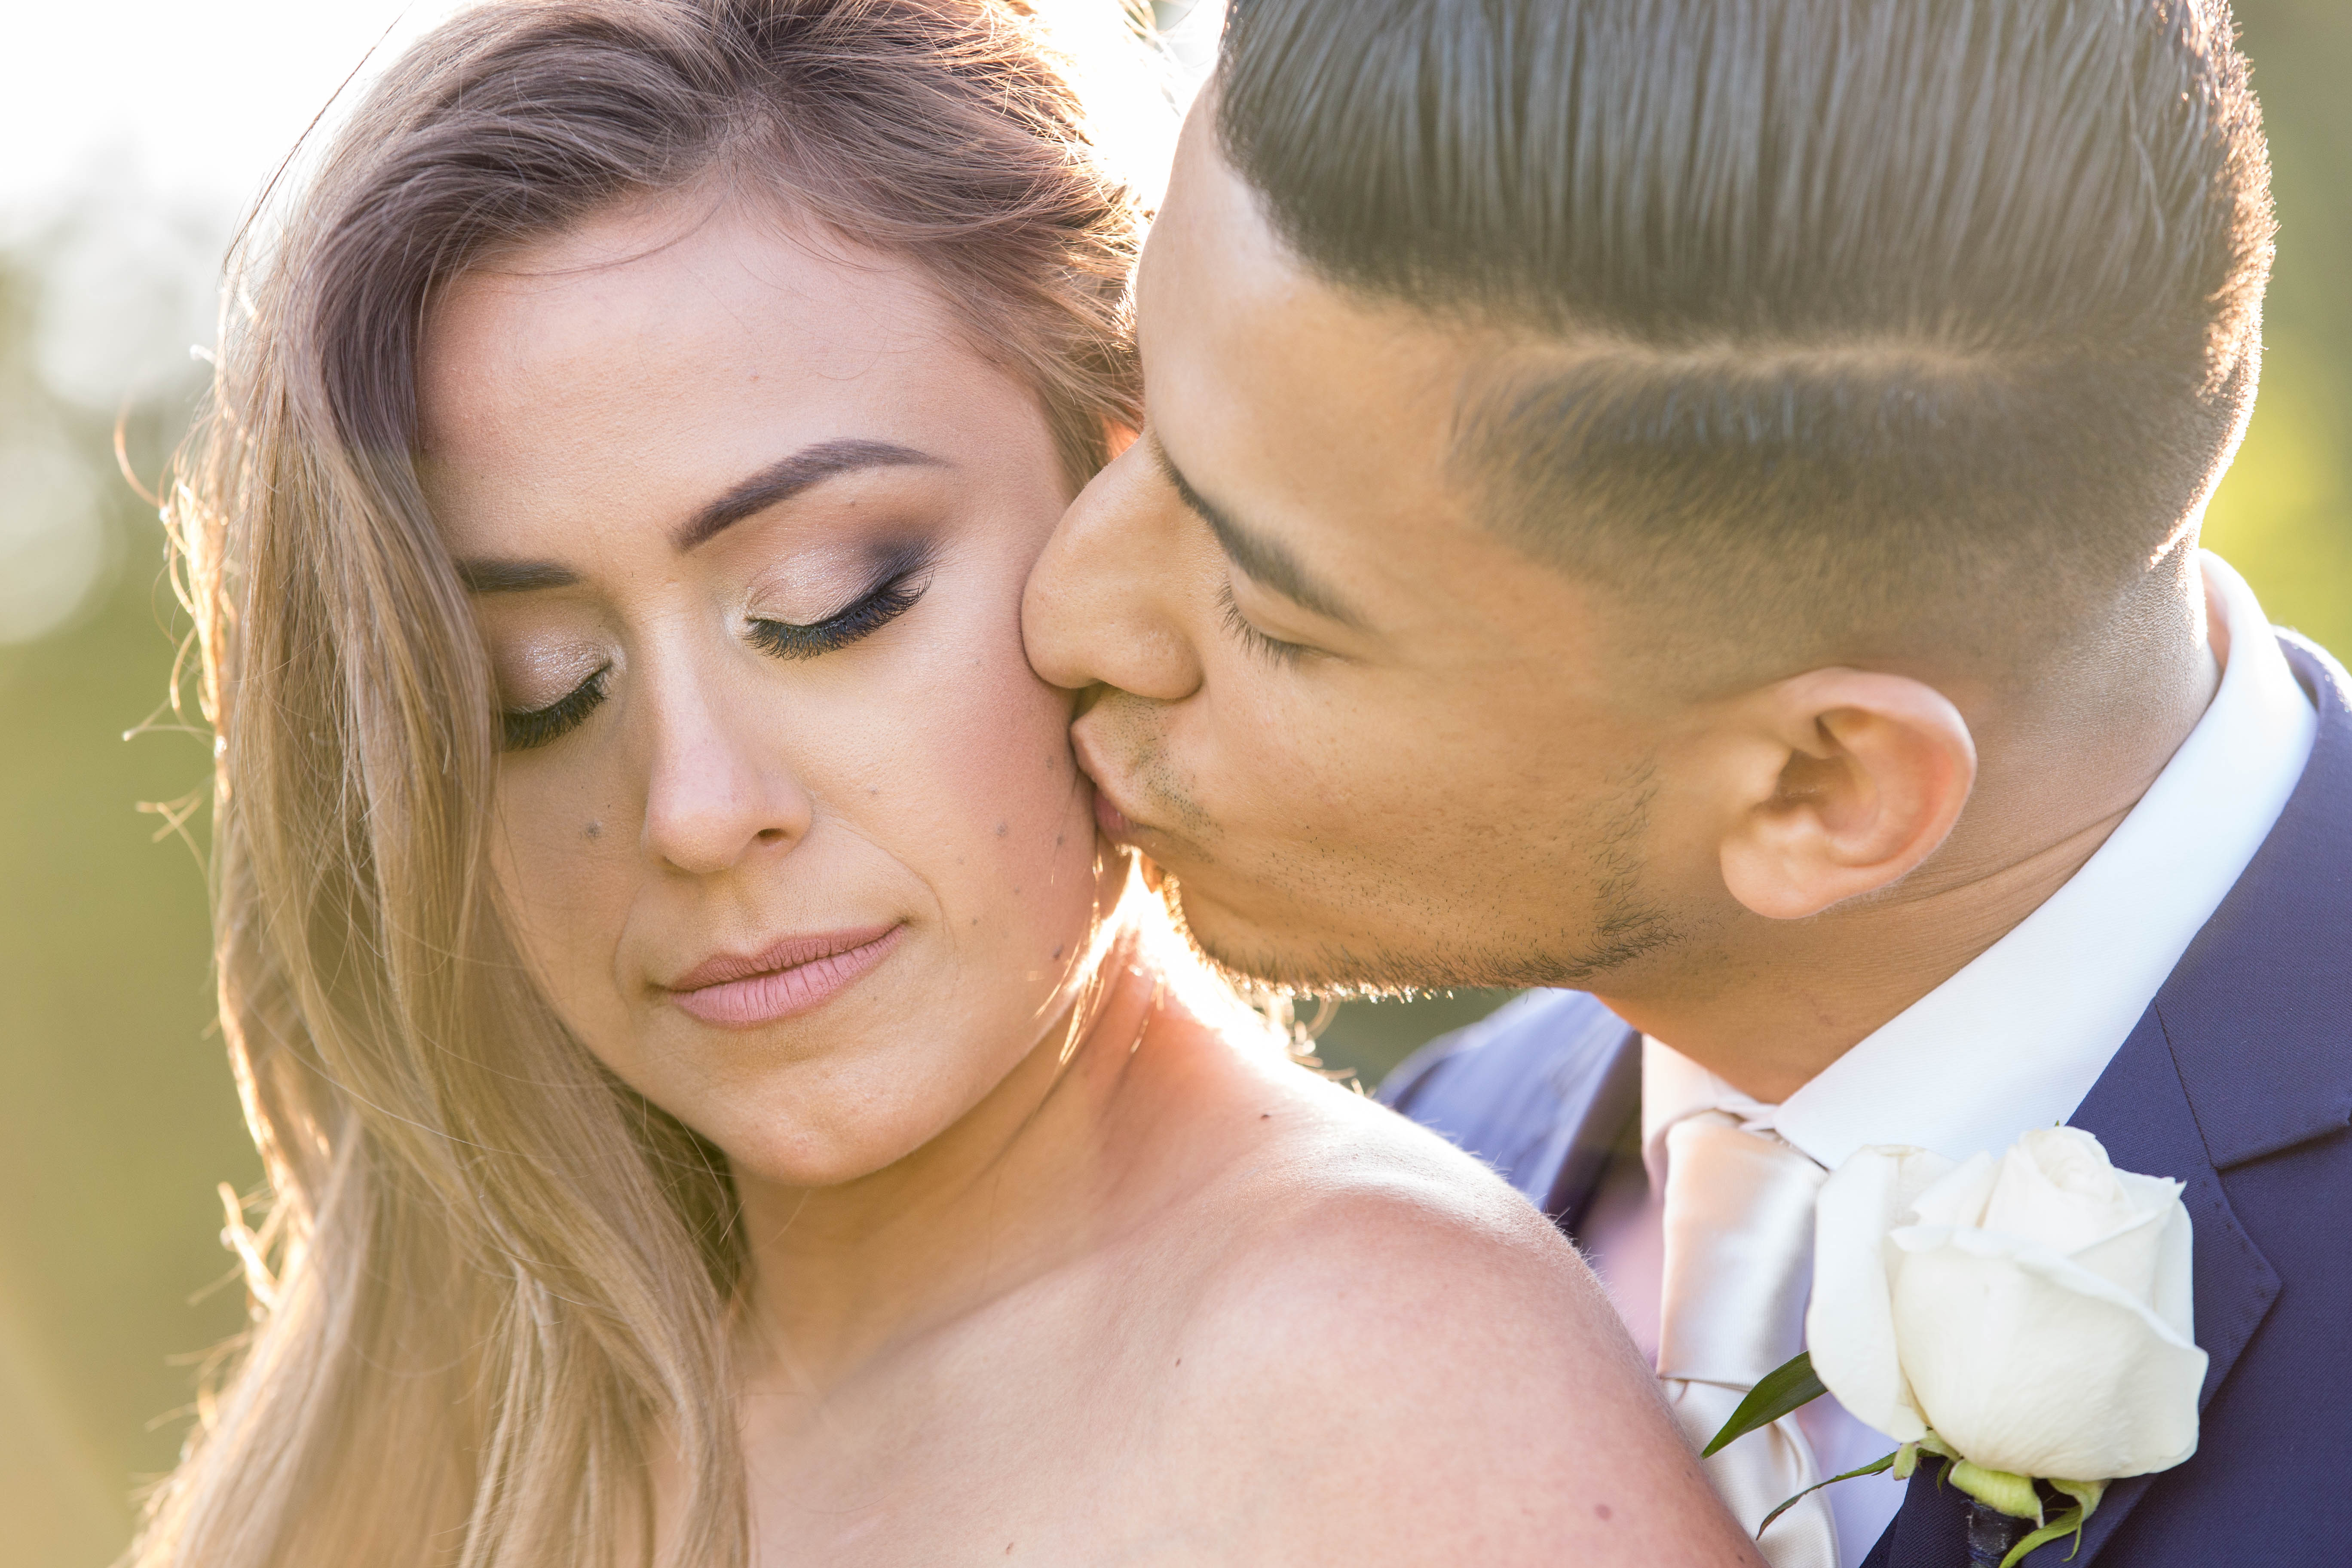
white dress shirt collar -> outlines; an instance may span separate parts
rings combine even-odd
[[[2288,667],[2253,592],[2227,563],[2207,552],[2201,561],[2210,615],[2227,628],[2227,661],[2213,702],[2138,804],[2067,883],[2000,940],[1774,1108],[1755,1101],[1665,1046],[1644,1040],[1643,1111],[1645,1153],[1674,1121],[1708,1107],[1732,1110],[1751,1126],[1769,1127],[1830,1169],[1866,1144],[1916,1144],[1959,1160],[1979,1151],[1997,1153],[2025,1131],[2063,1121],[2078,1107],[2271,830],[2303,773],[2316,735],[2316,711]]]

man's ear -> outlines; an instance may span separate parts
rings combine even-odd
[[[1897,881],[1936,851],[1953,828],[1974,784],[1977,763],[1972,737],[1958,710],[1932,686],[1905,677],[1843,668],[1811,671],[1757,691],[1740,704],[1746,738],[1737,749],[1732,782],[1740,797],[1720,850],[1721,875],[1733,897],[1751,910],[1772,919],[1800,919]]]

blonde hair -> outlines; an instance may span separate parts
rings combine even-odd
[[[562,1028],[526,976],[486,876],[485,828],[496,769],[495,699],[466,595],[425,507],[415,470],[415,356],[434,293],[490,250],[562,230],[610,202],[714,177],[924,269],[982,351],[1034,387],[1074,488],[1106,458],[1107,428],[1139,418],[1125,294],[1140,225],[1137,199],[1092,140],[1071,61],[1021,0],[503,0],[453,19],[399,60],[335,141],[268,251],[235,258],[245,302],[226,329],[212,405],[183,456],[169,510],[218,747],[213,858],[221,1018],[271,1194],[257,1229],[232,1207],[230,1237],[247,1266],[254,1316],[175,1472],[154,1492],[139,1565],[738,1563],[750,1549],[723,1325],[741,1263],[723,1159],[694,1133],[615,1081]],[[656,1531],[647,1474],[656,1463],[678,1480]]]

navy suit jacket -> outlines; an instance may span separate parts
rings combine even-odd
[[[2180,1179],[2194,1229],[2195,1338],[2210,1354],[2198,1453],[2176,1469],[2113,1485],[2088,1527],[2076,1562],[2172,1568],[2242,1564],[2339,1568],[2352,1563],[2352,679],[2324,650],[2283,636],[2286,657],[2320,713],[2315,751],[2280,819],[2231,892],[2200,933],[2071,1121],[2099,1137],[2120,1168]],[[1613,1146],[1639,1109],[1639,1037],[1589,995],[1554,991],[1521,998],[1478,1026],[1434,1042],[1390,1076],[1381,1098],[1485,1158],[1574,1236]],[[1864,1568],[1956,1568],[1966,1562],[1961,1497],[1937,1482],[1924,1466]],[[2026,1559],[2036,1568],[2063,1561],[2070,1543],[2061,1540]]]

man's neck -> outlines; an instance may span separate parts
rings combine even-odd
[[[2190,616],[2186,636],[2160,653],[2141,643],[2137,663],[2104,690],[2095,687],[1979,742],[1984,765],[1962,823],[1933,858],[1902,883],[1803,921],[1769,921],[1737,909],[1646,972],[1594,989],[1622,1017],[1759,1100],[1777,1104],[1977,958],[2069,882],[2137,805],[2212,702],[2227,652],[2225,629],[2216,615],[2208,645],[2203,616]]]

